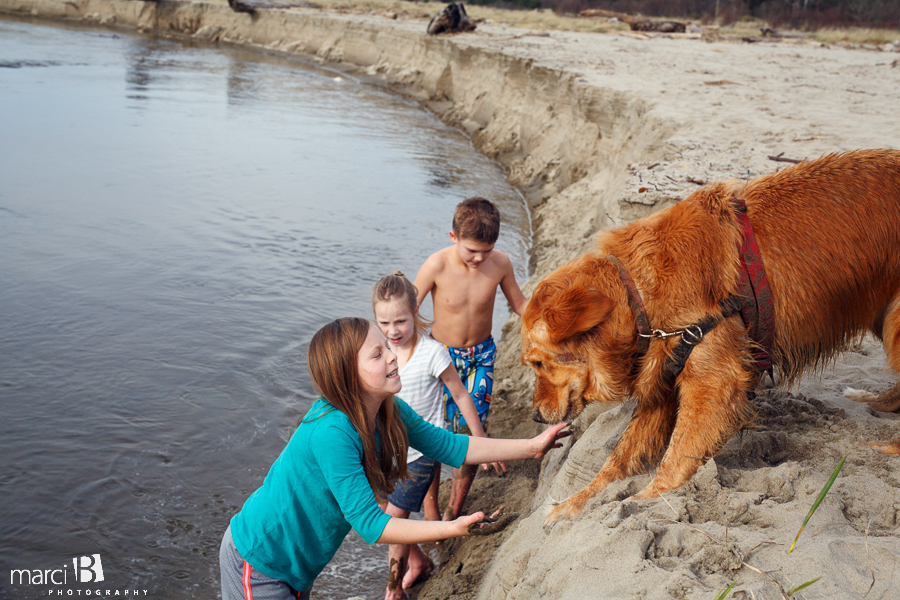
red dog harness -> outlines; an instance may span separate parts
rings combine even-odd
[[[741,254],[741,279],[738,291],[740,299],[740,312],[750,338],[759,345],[752,350],[757,368],[761,371],[767,371],[772,368],[771,351],[774,338],[774,305],[769,283],[754,233],[748,217],[745,200],[735,196],[730,199],[744,233]]]
[[[750,339],[755,343],[752,353],[758,371],[768,371],[772,368],[771,352],[774,336],[774,306],[770,288],[754,233],[748,217],[746,203],[741,199],[733,196],[730,200],[743,231],[743,240],[740,253],[741,269],[737,293],[721,301],[722,315],[711,315],[681,330],[669,333],[652,329],[641,297],[633,280],[622,262],[611,254],[606,257],[618,270],[620,279],[625,287],[629,305],[634,315],[638,337],[635,359],[635,367],[648,350],[651,338],[665,338],[676,335],[681,335],[681,342],[674,350],[664,367],[664,374],[673,378],[681,372],[694,346],[701,342],[703,337],[723,320],[739,312],[747,328]]]

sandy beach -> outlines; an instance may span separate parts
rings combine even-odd
[[[381,83],[419,100],[447,122],[467,132],[478,149],[503,164],[533,211],[534,237],[530,278],[522,287],[527,295],[548,272],[589,249],[596,232],[643,217],[674,203],[710,181],[754,178],[789,166],[768,157],[800,159],[859,148],[900,148],[900,52],[827,46],[807,41],[759,42],[512,29],[500,23],[480,23],[476,32],[428,38],[424,19],[350,13],[332,8],[263,11],[257,16],[232,13],[223,2],[148,2],[117,0],[0,0],[0,13],[73,20],[296,54]],[[774,388],[767,379],[758,392],[756,427],[734,438],[683,487],[654,501],[634,502],[626,499],[647,485],[649,474],[613,483],[589,504],[579,520],[543,525],[551,503],[582,489],[598,471],[630,417],[630,404],[588,410],[576,421],[574,438],[542,461],[517,464],[506,477],[479,475],[468,500],[468,511],[504,507],[519,518],[498,535],[444,542],[442,571],[414,589],[417,599],[482,599],[715,598],[718,591],[737,581],[728,598],[780,599],[793,586],[821,577],[796,597],[812,599],[900,599],[900,457],[880,454],[860,442],[900,438],[900,415],[879,414],[842,396],[845,386],[880,392],[899,380],[887,370],[881,344],[868,337],[791,389]],[[514,316],[505,327],[496,369],[491,434],[500,437],[531,435],[540,427],[530,420],[533,373],[519,365],[519,320]],[[845,467],[790,555],[787,551],[817,495],[845,454]],[[439,4],[409,4],[411,15],[437,11]]]

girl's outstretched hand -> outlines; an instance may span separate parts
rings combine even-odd
[[[573,430],[563,430],[570,424],[563,422],[552,426],[531,440],[535,450],[532,458],[542,458],[550,449],[561,447],[560,439],[570,436]]]
[[[470,535],[469,527],[485,519],[485,516],[483,512],[477,512],[471,515],[463,515],[451,522],[453,533],[453,537]]]

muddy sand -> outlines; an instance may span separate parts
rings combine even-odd
[[[530,205],[535,223],[531,278],[522,286],[527,295],[549,271],[589,249],[595,232],[642,217],[674,203],[710,180],[753,178],[788,166],[769,156],[797,159],[858,148],[900,148],[900,53],[794,41],[750,43],[726,40],[514,30],[499,23],[481,23],[473,34],[426,37],[424,16],[440,5],[396,3],[390,13],[360,14],[325,1],[320,9],[269,10],[253,16],[233,13],[222,3],[101,0],[0,0],[0,12],[81,21],[295,54],[386,85],[418,99],[446,121],[466,131],[478,149],[501,162]],[[649,482],[648,474],[616,482],[589,503],[580,519],[543,525],[551,503],[581,489],[596,474],[630,417],[630,404],[590,410],[576,421],[574,438],[544,460],[516,463],[506,477],[479,475],[468,500],[468,511],[504,506],[519,519],[495,536],[452,540],[441,544],[442,571],[413,590],[421,599],[487,599],[716,598],[716,592],[737,581],[729,598],[779,599],[792,587],[820,577],[796,596],[811,599],[900,599],[900,457],[879,454],[859,441],[900,438],[900,415],[878,414],[841,396],[845,386],[880,391],[896,382],[877,341],[867,338],[787,391],[765,383],[758,392],[756,426],[733,439],[682,488],[650,502],[627,500]],[[519,320],[514,316],[505,327],[496,370],[491,432],[502,437],[532,435],[539,427],[530,420],[533,375],[519,364]],[[811,505],[844,454],[848,456],[842,472],[790,555],[787,551]]]

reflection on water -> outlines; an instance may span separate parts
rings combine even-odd
[[[454,205],[476,193],[496,200],[505,219],[498,248],[510,254],[523,281],[529,241],[527,216],[521,199],[494,164],[474,152],[466,139],[414,105],[375,87],[283,59],[107,32],[0,20],[0,323],[0,564],[23,569],[53,569],[77,556],[100,553],[109,588],[149,589],[151,597],[215,597],[218,592],[217,546],[228,521],[260,482],[314,396],[305,368],[305,345],[318,326],[341,315],[370,315],[369,294],[375,280],[398,267],[412,277],[428,254],[446,245]],[[383,592],[386,551],[349,538],[336,561],[316,583],[315,598],[375,597]],[[2,586],[0,597],[46,597],[47,587]],[[495,336],[508,314],[502,295],[495,314]]]

